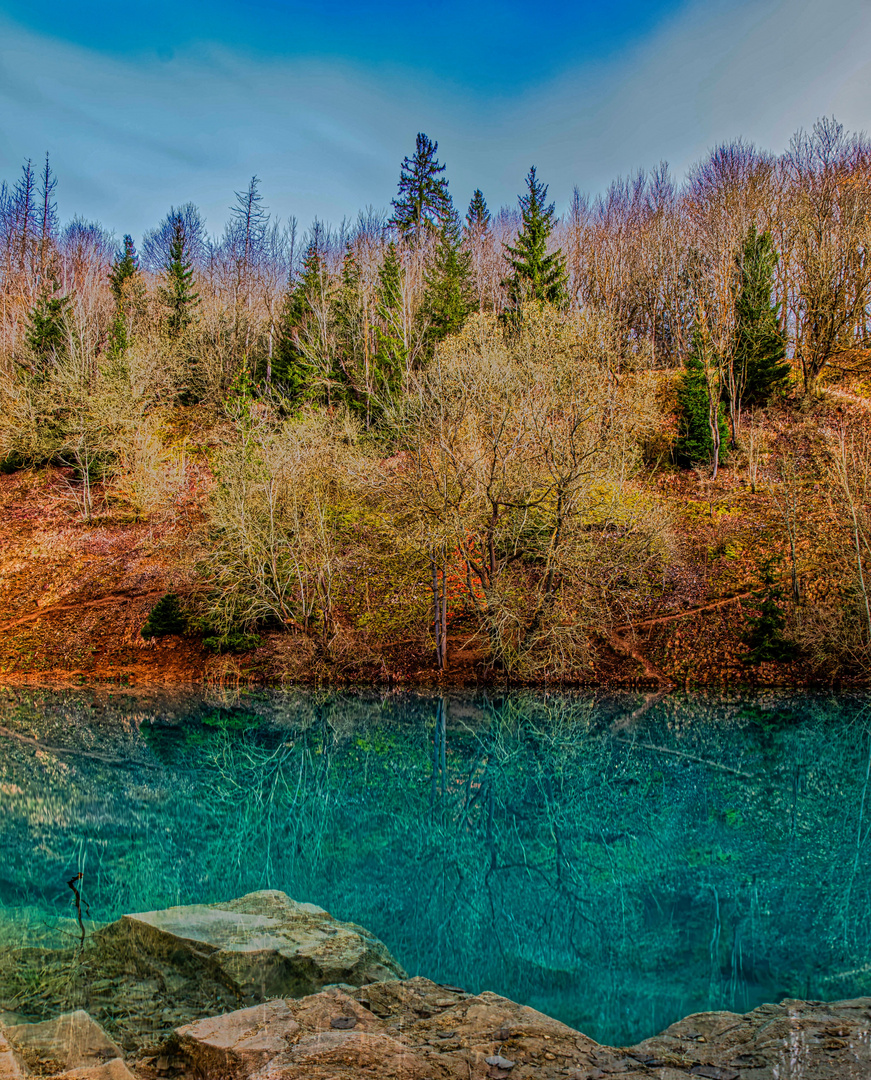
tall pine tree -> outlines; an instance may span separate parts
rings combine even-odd
[[[408,362],[409,350],[406,322],[403,284],[404,273],[396,243],[390,242],[378,275],[376,312],[377,318],[374,382],[377,387],[389,392],[399,385]]]
[[[461,228],[458,215],[453,210],[439,232],[431,264],[426,273],[425,289],[420,315],[423,324],[429,352],[440,341],[460,330],[476,306],[470,252],[461,245]]]
[[[466,216],[465,230],[468,235],[474,238],[480,238],[489,228],[491,217],[484,195],[480,189],[476,189],[472,196]]]
[[[279,322],[276,344],[272,360],[272,373],[290,402],[295,404],[318,398],[325,386],[329,400],[333,374],[332,311],[333,288],[322,251],[323,239],[321,226],[317,221],[304,258],[302,271],[296,283],[286,296]]]
[[[59,295],[57,281],[45,283],[28,315],[28,325],[25,340],[36,360],[35,369],[37,373],[44,372],[49,362],[64,354],[68,338],[67,317],[69,297]]]
[[[108,275],[109,284],[115,303],[115,313],[109,328],[107,352],[110,358],[117,359],[121,357],[129,345],[128,320],[130,312],[132,286],[139,272],[139,260],[131,235],[124,235],[122,250],[118,251]]]
[[[791,369],[786,359],[786,339],[780,328],[779,305],[772,302],[774,278],[778,257],[770,232],[758,233],[752,226],[744,242],[739,262],[739,289],[736,301],[736,329],[734,362],[736,375],[736,387],[740,388],[737,405],[763,406],[787,385]]]
[[[389,224],[396,229],[404,241],[417,246],[425,237],[434,233],[444,224],[453,209],[448,190],[448,180],[441,175],[445,170],[445,166],[440,164],[436,156],[438,144],[433,142],[423,133],[417,133],[415,155],[403,159],[397,197],[392,202],[394,212]]]
[[[559,307],[566,300],[567,282],[565,259],[560,249],[548,254],[548,240],[555,224],[555,204],[546,202],[548,187],[538,180],[534,165],[527,176],[527,194],[519,197],[522,225],[514,245],[504,245],[511,272],[505,283],[510,303],[515,309],[528,300],[544,301]]]
[[[723,406],[719,399],[719,386],[713,386],[709,365],[705,364],[704,353],[706,345],[701,331],[697,327],[693,334],[692,347],[685,360],[684,369],[677,391],[678,409],[678,436],[673,449],[676,463],[683,467],[709,463],[725,444],[728,437],[728,425]],[[715,448],[715,434],[712,428],[712,422],[717,424],[718,443]]]
[[[172,224],[172,236],[166,260],[163,267],[164,284],[159,290],[159,297],[168,311],[167,322],[167,331],[170,338],[177,340],[194,320],[196,309],[199,303],[199,296],[194,287],[192,263],[189,255],[184,221],[181,215],[175,215]]]

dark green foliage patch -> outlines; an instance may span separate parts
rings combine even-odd
[[[182,608],[181,601],[177,594],[170,592],[161,598],[152,609],[141,632],[143,638],[148,638],[183,634],[187,628],[187,620]]]

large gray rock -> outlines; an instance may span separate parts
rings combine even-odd
[[[31,1068],[42,1074],[104,1065],[114,1059],[122,1058],[123,1052],[106,1034],[100,1026],[83,1010],[77,1010],[47,1021],[14,1025],[6,1028],[4,1033],[9,1042]]]
[[[110,944],[115,950],[172,964],[177,970],[197,971],[228,987],[244,1002],[258,1002],[277,997],[302,997],[335,982],[356,986],[406,975],[381,942],[360,926],[335,920],[329,913],[312,904],[297,903],[278,890],[255,892],[226,903],[184,906],[126,915],[94,936],[95,947]]]

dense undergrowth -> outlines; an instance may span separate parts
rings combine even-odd
[[[70,519],[86,530],[106,521],[182,525],[175,531],[173,585],[143,625],[145,637],[184,633],[223,655],[254,650],[268,636],[285,635],[279,674],[289,678],[388,674],[398,648],[434,675],[459,668],[521,680],[590,678],[603,649],[642,665],[644,677],[665,680],[676,638],[658,639],[659,627],[721,602],[726,636],[722,678],[770,663],[806,677],[864,679],[871,671],[871,599],[868,594],[871,458],[864,373],[870,279],[862,254],[871,219],[871,157],[867,144],[828,121],[797,137],[781,160],[741,143],[719,148],[678,187],[662,173],[614,188],[595,204],[578,202],[560,223],[532,169],[519,210],[491,217],[478,191],[462,227],[444,185],[435,203],[403,218],[403,192],[435,162],[432,143],[406,161],[392,220],[365,217],[338,236],[316,224],[303,254],[294,254],[295,234],[267,220],[255,178],[220,240],[207,241],[194,207],[182,207],[144,239],[142,266],[129,237],[117,255],[100,227],[76,221],[61,231],[51,219],[49,166],[43,214],[22,225],[22,186],[2,193],[3,352],[0,373],[0,458],[5,473],[55,469]]]

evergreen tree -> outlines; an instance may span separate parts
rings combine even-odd
[[[340,285],[333,305],[333,319],[336,348],[336,379],[345,385],[349,407],[367,412],[368,423],[368,383],[369,337],[361,289],[362,276],[359,264],[350,247],[345,254]]]
[[[415,155],[403,159],[397,199],[392,200],[394,212],[389,225],[395,228],[406,242],[416,245],[427,235],[436,232],[445,222],[453,210],[446,177],[439,175],[445,171],[445,166],[439,163],[436,157],[438,144],[432,142],[424,133],[417,133]]]
[[[674,451],[676,462],[683,467],[711,461],[714,454],[714,443],[711,428],[711,394],[715,392],[719,400],[719,391],[710,386],[708,373],[703,357],[704,341],[698,328],[694,331],[692,347],[685,361],[684,371],[677,391],[678,407],[678,437],[675,444]],[[723,404],[716,400],[716,414],[721,446],[725,446],[728,436],[728,426]]]
[[[489,228],[491,216],[481,189],[476,189],[472,196],[466,216],[465,232],[469,235],[475,237],[481,237]]]
[[[786,620],[781,606],[782,590],[778,587],[774,572],[774,559],[767,559],[760,568],[761,588],[754,592],[754,604],[757,614],[748,618],[748,627],[743,639],[749,650],[743,660],[754,665],[766,661],[788,661],[795,658],[797,651],[795,644],[785,638]]]
[[[527,177],[527,194],[519,197],[522,225],[514,245],[504,245],[512,273],[504,283],[507,287],[509,300],[515,309],[528,300],[537,300],[560,306],[565,301],[567,285],[565,259],[561,250],[547,253],[547,242],[554,226],[554,204],[546,202],[548,187],[537,180],[535,167],[532,167]]]
[[[57,283],[53,282],[51,286],[43,289],[28,314],[28,327],[25,340],[36,358],[40,369],[44,369],[48,362],[65,352],[67,336],[67,326],[66,319],[70,298],[57,295]]]
[[[293,403],[317,397],[319,385],[329,384],[333,367],[329,336],[330,306],[332,289],[324,259],[321,253],[322,238],[319,224],[315,222],[314,235],[308,246],[299,280],[286,296],[279,322],[276,344],[272,360],[273,378],[280,383],[288,399]]]
[[[123,239],[123,247],[117,254],[108,275],[110,288],[117,307],[122,306],[125,300],[125,283],[139,271],[139,260],[131,235],[125,235]]]
[[[130,287],[139,271],[139,260],[131,235],[125,235],[122,248],[117,254],[108,275],[109,284],[115,303],[115,313],[109,328],[107,354],[113,359],[119,359],[128,348],[128,318],[130,302]]]
[[[394,389],[399,383],[406,366],[409,354],[407,336],[405,329],[405,309],[403,291],[403,270],[396,244],[392,241],[388,246],[378,277],[377,294],[378,298],[376,312],[379,324],[376,333],[376,345],[374,383],[389,390]]]
[[[199,295],[194,289],[192,265],[189,256],[184,222],[181,215],[176,215],[173,224],[172,236],[166,261],[163,270],[165,285],[159,289],[159,297],[168,310],[167,329],[170,338],[177,339],[194,320],[196,307],[199,303]]]
[[[757,233],[752,227],[744,243],[739,262],[739,291],[736,300],[736,334],[735,355],[736,383],[743,384],[743,393],[738,395],[739,400],[750,406],[765,406],[775,393],[784,389],[790,374],[790,365],[785,361],[786,341],[779,324],[779,305],[772,302],[773,280],[778,258],[770,232]]]
[[[453,211],[439,232],[433,260],[426,274],[425,288],[420,317],[424,325],[427,342],[430,349],[439,341],[459,331],[476,305],[470,253],[461,246],[461,232],[459,216]]]

